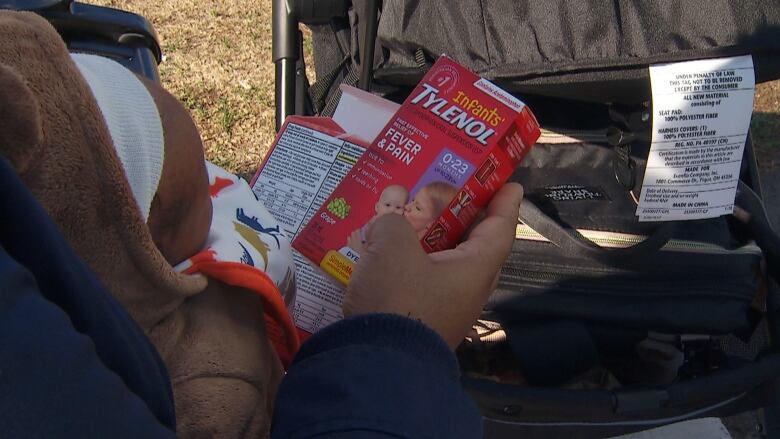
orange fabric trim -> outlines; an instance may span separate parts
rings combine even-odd
[[[284,331],[277,321],[273,319],[267,313],[262,317],[264,317],[267,335],[279,357],[285,369],[290,365],[296,352],[298,351],[290,352],[285,343],[288,338],[284,333]]]
[[[209,262],[216,261],[216,252],[210,248],[202,251],[189,259],[192,265],[185,270],[184,271],[185,274],[193,274],[198,272],[196,267],[205,262]]]
[[[247,289],[258,294],[263,300],[266,323],[274,323],[274,325],[267,325],[267,331],[286,370],[300,347],[299,333],[292,320],[282,299],[280,292],[272,280],[263,272],[253,267],[241,263],[210,260],[200,260],[185,271],[189,273],[197,272],[216,279],[229,285]]]

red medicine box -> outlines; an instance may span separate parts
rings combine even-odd
[[[413,91],[344,179],[294,240],[293,247],[342,283],[347,284],[366,238],[366,231],[373,220],[384,214],[403,214],[417,233],[426,253],[454,247],[481,210],[506,181],[540,135],[539,125],[529,108],[521,101],[443,55]]]

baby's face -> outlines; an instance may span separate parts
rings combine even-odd
[[[418,234],[421,237],[432,223],[438,216],[433,200],[426,190],[422,188],[416,195],[404,208],[403,214]]]
[[[404,206],[406,202],[407,195],[405,190],[401,188],[389,187],[383,191],[375,207],[377,216],[391,213],[398,214],[402,214],[404,210]]]

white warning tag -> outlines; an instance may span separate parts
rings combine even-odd
[[[688,220],[715,217],[732,213],[745,141],[748,132],[754,97],[755,81],[752,57],[748,56],[693,61],[650,66],[652,88],[653,110],[652,142],[637,210],[639,221]]]

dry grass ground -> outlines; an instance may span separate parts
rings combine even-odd
[[[151,21],[157,32],[166,59],[159,67],[163,84],[190,109],[203,137],[207,156],[210,160],[234,172],[245,173],[254,171],[264,156],[273,139],[274,109],[274,73],[271,51],[271,0],[167,0],[79,0],[86,2],[123,9],[141,14]],[[780,166],[780,140],[775,133],[780,132],[780,81],[758,87],[753,127],[763,167]]]
[[[245,173],[256,169],[273,139],[274,97],[273,93],[274,73],[271,57],[271,14],[270,1],[242,0],[186,0],[164,1],[142,0],[86,0],[87,3],[113,7],[138,13],[150,20],[158,34],[165,58],[159,68],[163,85],[188,107],[201,131],[208,159],[235,172]]]

